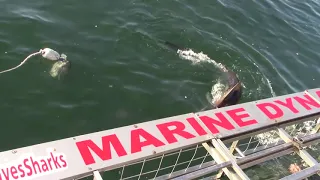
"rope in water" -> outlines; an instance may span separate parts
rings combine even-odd
[[[41,54],[41,49],[39,52],[33,53],[26,57],[18,66],[5,70],[0,72],[0,74],[14,70],[20,67],[21,66],[28,60],[32,57],[37,55]]]
[[[4,70],[5,71],[0,71],[0,74],[14,70],[18,68],[24,64],[25,64],[27,60],[28,60],[32,57],[37,55],[41,55],[39,54],[43,55],[41,56],[47,59],[52,61],[56,61],[59,60],[60,56],[61,55],[57,52],[49,48],[43,48],[45,49],[41,49],[37,52],[31,54],[27,57],[17,66],[10,69]]]

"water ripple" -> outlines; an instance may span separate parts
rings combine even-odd
[[[16,8],[18,9],[11,10],[11,12],[16,14],[22,17],[28,18],[41,21],[52,23],[56,23],[55,22],[52,18],[48,18],[43,15],[43,13],[34,9],[24,8]]]
[[[33,129],[61,128],[59,136],[95,131],[99,129],[108,129],[167,116],[199,110],[205,107],[211,107],[205,96],[212,90],[212,85],[218,81],[221,74],[212,66],[207,64],[195,65],[178,57],[176,53],[163,45],[162,40],[168,40],[181,46],[190,48],[198,52],[202,51],[213,59],[236,72],[244,85],[244,95],[241,101],[245,102],[287,93],[295,92],[317,86],[319,80],[316,75],[320,72],[320,53],[318,49],[320,42],[320,1],[248,1],[226,0],[211,1],[207,0],[202,2],[181,0],[177,1],[143,1],[139,0],[84,3],[73,0],[64,2],[48,1],[0,1],[0,64],[3,69],[17,65],[26,55],[43,47],[50,47],[60,52],[66,53],[73,66],[65,80],[53,80],[47,72],[53,64],[41,58],[35,58],[18,70],[0,76],[3,86],[0,91],[3,95],[0,110],[3,117],[12,119],[1,131],[4,137],[11,133],[8,129],[15,128],[15,124],[23,124],[17,132],[34,132],[39,134],[27,134],[27,138],[38,142],[40,136],[46,139],[57,138],[57,134],[37,131]],[[113,118],[120,121],[105,121]],[[13,138],[12,142],[21,140]],[[7,142],[3,137],[0,141]]]

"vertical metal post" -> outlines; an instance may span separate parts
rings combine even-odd
[[[219,139],[213,139],[212,142],[214,146],[226,160],[231,161],[234,171],[239,175],[241,179],[247,180],[251,180],[249,178],[238,165],[234,156],[230,153],[228,149],[223,142]]]
[[[237,141],[233,141],[231,146],[229,150],[230,154],[234,154],[233,153],[236,148],[239,141],[238,139]],[[221,178],[222,174],[223,176],[223,172],[221,169],[218,174],[216,176],[217,178]]]
[[[218,164],[225,162],[227,162],[219,153],[212,145],[211,143],[204,143],[202,144],[204,147],[212,157]],[[233,179],[238,180],[242,179],[231,169],[226,167],[221,169],[224,171],[222,172],[226,172],[225,173],[229,179]]]
[[[316,126],[314,128],[311,133],[315,134],[316,133],[319,131],[320,127],[320,117],[317,121]],[[320,104],[320,103],[319,102],[319,104]]]
[[[317,133],[320,129],[320,117],[317,121],[316,127],[312,130],[312,133]],[[303,91],[310,96],[313,100],[320,104],[320,101],[311,94],[306,90],[307,91]]]
[[[94,171],[93,174],[93,178],[94,176],[93,180],[103,180],[101,175],[98,171]]]
[[[298,143],[293,141],[293,139],[284,129],[280,128],[278,128],[278,133],[281,138],[287,143],[292,143],[297,147],[295,151],[310,167],[312,167],[319,164],[318,163],[306,150],[300,148]]]
[[[249,178],[247,176],[237,164],[235,159],[228,149],[220,139],[216,140],[217,139],[214,139],[210,142],[212,143],[204,143],[202,144],[212,157],[217,163],[230,162],[232,163],[232,168],[227,167],[222,169],[224,173],[228,176],[229,179],[236,180],[249,180]]]

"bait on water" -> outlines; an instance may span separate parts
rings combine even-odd
[[[43,48],[45,49],[40,49],[38,52],[30,54],[27,58],[26,58],[17,66],[0,72],[0,74],[14,70],[25,64],[27,60],[28,60],[32,57],[38,55],[40,55],[45,58],[52,61],[56,61],[53,65],[49,73],[53,78],[57,78],[60,79],[60,77],[66,74],[68,74],[67,73],[71,67],[71,65],[70,61],[67,60],[67,56],[65,54],[61,54],[61,55],[57,52],[49,48]]]
[[[58,61],[54,63],[49,73],[51,76],[55,78],[58,77],[59,80],[61,78],[59,77],[66,75],[71,67],[71,65],[70,61],[67,60],[67,56],[63,54],[61,54],[61,56]]]

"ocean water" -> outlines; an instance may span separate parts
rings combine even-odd
[[[207,61],[196,62],[183,58],[163,45],[161,41],[168,40],[180,46],[190,48],[195,52],[201,52],[217,63],[220,63],[237,73],[244,87],[241,103],[305,90],[319,87],[320,43],[319,25],[320,5],[317,0],[301,1],[265,1],[249,0],[245,1],[227,0],[210,1],[172,0],[152,1],[132,0],[106,1],[96,0],[88,2],[71,0],[70,1],[0,0],[0,71],[17,65],[28,55],[44,47],[48,47],[67,55],[72,64],[69,74],[61,80],[54,79],[48,74],[53,63],[38,57],[33,58],[17,70],[0,75],[1,85],[0,89],[1,99],[0,107],[1,119],[0,133],[1,151],[5,150],[118,127],[201,110],[211,106],[210,102],[224,86],[220,82],[221,75],[216,65]]]

